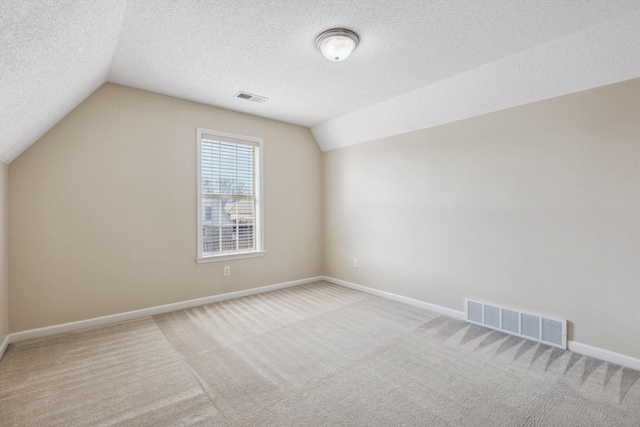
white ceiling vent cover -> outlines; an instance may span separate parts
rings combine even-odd
[[[465,304],[466,321],[472,323],[556,347],[566,350],[567,335],[566,330],[566,320],[541,315],[522,311],[472,299],[466,297]]]
[[[262,103],[267,102],[268,98],[261,96],[256,95],[245,92],[240,91],[234,95],[234,97],[239,98],[258,103]]]

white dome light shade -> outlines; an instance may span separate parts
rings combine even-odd
[[[316,45],[321,51],[326,58],[332,61],[341,61],[347,58],[357,46],[359,42],[358,36],[352,31],[344,29],[332,29],[324,32],[319,35],[316,40]]]

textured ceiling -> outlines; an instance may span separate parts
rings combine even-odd
[[[300,1],[232,0],[210,1],[180,0],[148,0],[44,1],[2,0],[0,7],[0,160],[10,162],[106,80],[116,83],[311,127],[322,149],[330,149],[498,109],[611,82],[600,76],[579,77],[577,86],[569,71],[588,62],[574,59],[602,49],[598,36],[616,43],[631,30],[611,41],[603,30],[589,33],[588,29],[633,18],[638,25],[639,0],[436,0],[354,1],[316,0]],[[556,67],[563,70],[564,88],[533,90],[509,100],[509,90],[496,94],[482,92],[486,99],[465,110],[466,98],[443,104],[444,112],[432,102],[418,119],[394,113],[399,97],[414,116],[421,109],[420,95],[472,94],[474,85],[480,88],[486,79],[506,79],[510,85],[538,85]],[[332,27],[346,27],[358,33],[362,43],[347,61],[336,63],[325,60],[313,45],[317,34]],[[232,97],[240,90],[270,98],[262,105]],[[394,123],[379,125],[380,117],[393,117]],[[621,79],[619,73],[609,73],[609,80]],[[569,59],[556,56],[568,49]],[[544,74],[531,73],[542,65]],[[638,50],[637,36],[632,49]]]
[[[54,0],[44,1],[0,0],[0,160],[8,164],[106,81],[121,27],[126,4],[125,0],[68,1]]]
[[[385,137],[427,128],[471,117],[621,81],[640,77],[640,12],[634,12],[621,19],[607,22],[510,56],[441,81],[343,115],[316,125],[311,128],[313,134],[320,147],[324,151]]]

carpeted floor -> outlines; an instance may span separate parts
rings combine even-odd
[[[457,426],[640,426],[640,372],[528,341],[425,311],[323,282],[311,284],[122,323],[13,344],[0,362],[0,426],[109,426],[114,425],[183,426],[384,425]]]

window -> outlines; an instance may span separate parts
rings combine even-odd
[[[198,130],[198,262],[209,262],[263,255],[261,187],[261,161],[262,139],[237,135],[202,129]]]

